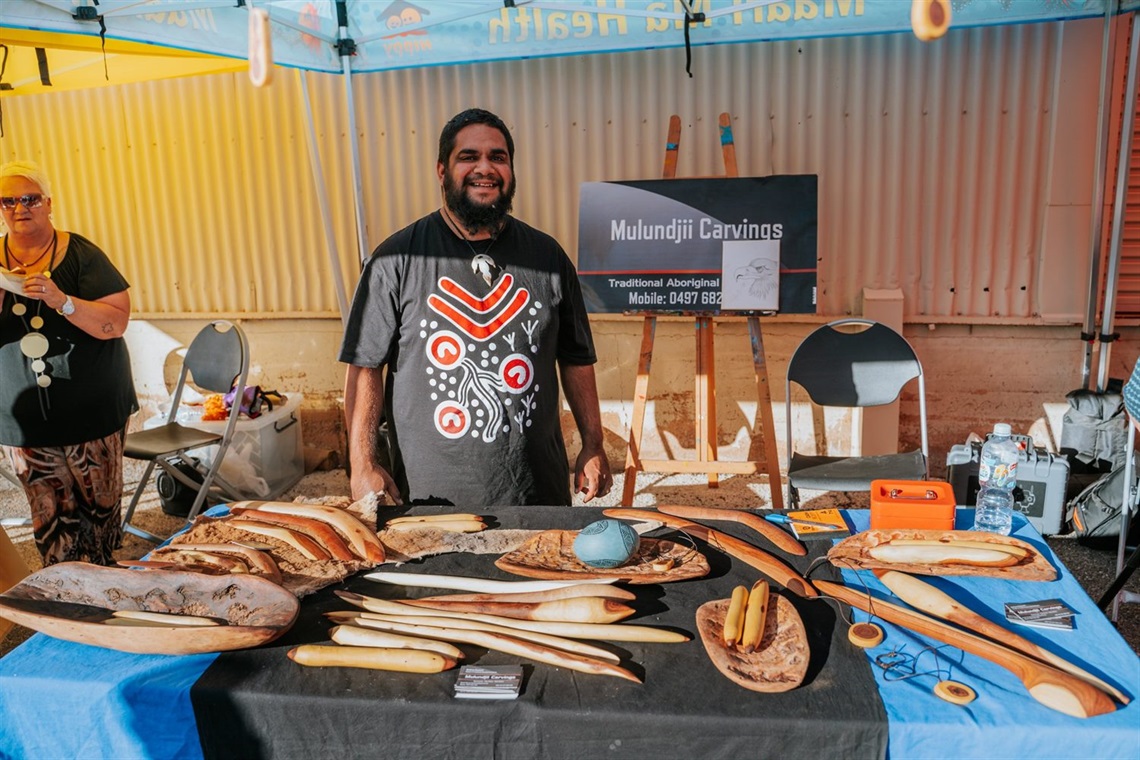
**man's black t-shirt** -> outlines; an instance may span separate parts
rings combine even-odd
[[[379,246],[366,264],[356,292],[339,360],[362,367],[388,366],[384,409],[390,424],[392,473],[406,502],[480,506],[570,503],[569,470],[561,425],[556,362],[580,366],[597,361],[575,269],[560,246],[549,236],[511,217],[495,241],[466,242],[453,234],[437,211],[396,233]]]

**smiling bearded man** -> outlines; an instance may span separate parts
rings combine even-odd
[[[466,507],[571,504],[570,473],[560,422],[559,379],[583,441],[574,469],[573,487],[587,501],[607,493],[613,483],[604,450],[594,369],[596,357],[576,271],[554,238],[510,216],[515,187],[513,138],[501,118],[481,109],[469,109],[452,118],[441,132],[436,172],[444,205],[385,240],[368,260],[358,284],[340,356],[346,364],[345,408],[353,498],[381,491],[396,503],[443,504]],[[388,422],[387,457],[377,435],[383,418]]]
[[[490,229],[499,230],[510,212],[517,185],[512,176],[504,192],[503,188],[504,182],[497,179],[467,178],[460,184],[450,172],[444,172],[442,182],[445,204],[458,223],[474,237],[481,229]],[[478,187],[481,183],[499,190],[499,198],[489,203],[482,203],[470,197],[469,188]]]

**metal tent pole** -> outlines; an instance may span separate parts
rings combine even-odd
[[[1111,82],[1111,63],[1114,57],[1116,36],[1114,32],[1115,7],[1118,2],[1110,2],[1106,4],[1103,29],[1097,136],[1095,151],[1093,188],[1091,205],[1090,252],[1090,263],[1086,314],[1081,339],[1084,343],[1081,388],[1088,388],[1091,374],[1092,358],[1096,336],[1097,312],[1100,288],[1100,269],[1104,195],[1104,176],[1107,163],[1107,147],[1109,139],[1109,125]]]
[[[1103,392],[1106,387],[1114,321],[1115,302],[1117,294],[1125,209],[1127,200],[1135,117],[1138,70],[1140,66],[1140,25],[1134,13],[1130,37],[1129,62],[1123,114],[1112,225],[1112,237],[1110,246],[1104,305],[1100,338],[1102,345],[1099,358],[1099,368],[1097,380],[1097,390]]]
[[[316,131],[305,71],[298,69],[297,74],[301,87],[308,134],[308,143],[311,172],[313,176],[316,194],[326,239],[326,243],[342,324],[347,322],[349,308],[344,281],[336,245],[320,153],[316,138]]]
[[[348,22],[347,9],[345,0],[337,0],[336,4],[338,17],[339,30],[338,50],[341,56],[343,77],[345,91],[350,154],[353,179],[354,207],[359,261],[364,262],[369,255],[364,225],[363,196],[357,126],[356,121],[351,57],[356,51],[356,44],[348,34]]]

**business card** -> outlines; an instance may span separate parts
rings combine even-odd
[[[516,698],[520,692],[523,678],[523,670],[521,665],[480,666],[474,665],[465,665],[460,667],[455,686],[455,698],[508,699]]]
[[[1059,599],[1044,600],[1020,603],[1005,603],[1005,612],[1007,621],[1019,624],[1040,627],[1059,629],[1073,629],[1074,610]]]

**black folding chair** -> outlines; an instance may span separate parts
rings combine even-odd
[[[157,542],[163,539],[131,524],[133,514],[156,466],[197,494],[186,519],[193,522],[212,491],[229,500],[240,498],[240,493],[217,474],[234,434],[249,370],[249,350],[246,336],[238,325],[226,320],[216,320],[205,326],[194,339],[187,350],[173,395],[166,423],[161,426],[127,435],[124,444],[124,457],[149,462],[124,516],[123,529],[145,539]],[[176,420],[183,391],[189,379],[198,389],[215,393],[227,393],[233,388],[236,393],[223,433],[216,433],[182,425]],[[181,456],[187,451],[216,445],[216,452],[210,459],[197,465],[200,482],[178,468],[176,463],[192,460]]]
[[[877,479],[926,480],[928,454],[925,388],[921,364],[913,349],[903,337],[884,324],[864,319],[844,319],[818,327],[801,342],[789,361],[785,391],[789,505],[798,506],[800,489],[850,491],[870,491],[872,481]],[[854,408],[886,405],[896,400],[905,386],[917,378],[921,429],[921,449],[912,452],[866,456],[805,455],[795,452],[793,437],[792,384],[800,385],[816,406]],[[863,326],[858,332],[839,328]]]

